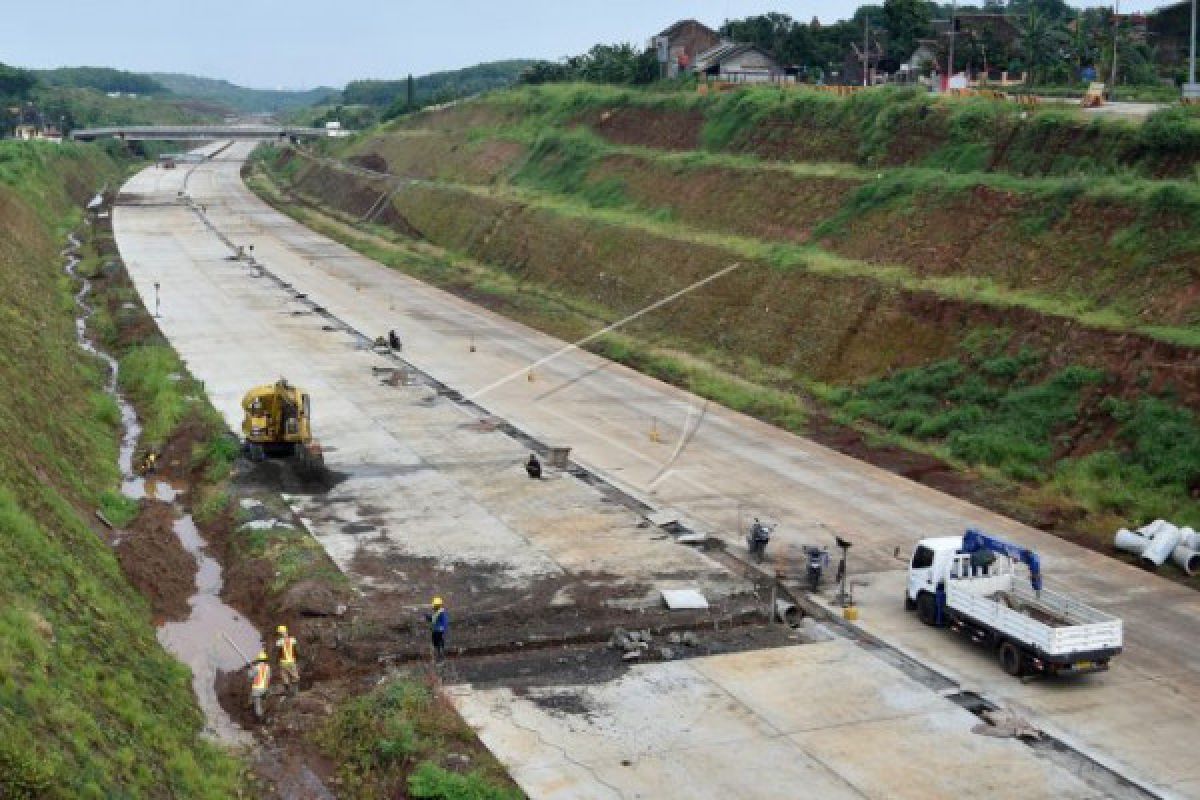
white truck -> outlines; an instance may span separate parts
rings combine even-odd
[[[932,626],[945,626],[968,635],[974,641],[996,650],[1002,668],[1011,675],[1072,675],[1107,670],[1110,660],[1123,650],[1123,621],[1043,586],[1038,555],[1031,550],[995,538],[971,528],[962,536],[927,538],[917,543],[910,563],[905,600],[906,609],[916,611],[922,622]],[[1029,567],[1029,578],[1019,577],[1014,566],[1019,562]]]

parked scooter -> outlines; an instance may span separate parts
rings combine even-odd
[[[764,561],[766,551],[774,526],[762,522],[756,517],[751,525],[746,539],[750,555],[758,562]]]
[[[830,555],[827,547],[819,547],[812,545],[804,545],[807,567],[806,571],[808,582],[809,590],[814,593],[818,590],[824,569],[830,565]]]

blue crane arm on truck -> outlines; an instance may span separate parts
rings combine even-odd
[[[909,567],[904,607],[915,610],[923,623],[964,633],[973,641],[995,649],[1002,667],[1012,675],[1041,674],[1066,675],[1104,670],[1123,647],[1123,621],[1061,593],[1044,588],[1040,559],[1035,551],[970,529],[963,535],[922,539],[916,546]],[[1014,568],[1019,562],[1029,568],[1029,578],[1018,576]]]
[[[1042,580],[1040,559],[1036,551],[990,536],[975,528],[970,528],[964,533],[961,551],[965,553],[981,553],[992,552],[1001,554],[1026,565],[1029,569],[1032,588],[1039,593],[1042,589]]]

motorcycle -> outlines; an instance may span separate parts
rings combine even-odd
[[[771,536],[774,526],[762,522],[756,517],[750,527],[749,533],[746,538],[749,552],[756,561],[761,562],[765,557],[765,552]]]
[[[810,592],[817,592],[824,569],[830,565],[830,555],[827,548],[810,545],[805,545],[804,550],[806,557],[806,573]]]

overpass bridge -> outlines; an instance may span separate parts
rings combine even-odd
[[[78,129],[71,132],[70,138],[79,141],[92,141],[102,138],[116,138],[129,141],[197,141],[290,139],[324,137],[332,134],[324,128],[264,125],[194,126],[177,125],[173,126],[161,125],[157,126],[130,126]],[[348,131],[338,130],[335,135],[347,135]]]

